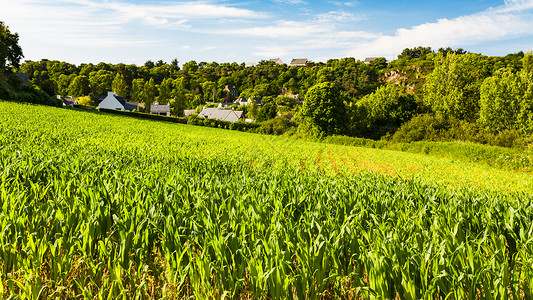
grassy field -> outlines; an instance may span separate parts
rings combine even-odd
[[[482,165],[419,154],[300,141],[277,137],[38,106],[0,102],[0,295],[24,298],[235,298],[460,299],[528,299],[533,297],[533,235],[532,176],[529,172],[506,171]]]

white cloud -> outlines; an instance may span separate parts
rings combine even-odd
[[[332,22],[338,23],[349,22],[355,22],[364,20],[365,17],[361,16],[357,16],[351,13],[350,13],[343,11],[330,11],[330,12],[322,14],[317,15],[316,18],[319,22],[331,23]]]
[[[252,53],[252,54],[257,57],[262,58],[268,57],[266,58],[281,57],[286,56],[290,54],[295,50],[290,47],[291,46],[259,46],[254,48],[257,50]]]
[[[302,38],[314,35],[321,34],[331,31],[331,27],[309,22],[289,21],[282,20],[280,21],[276,21],[274,25],[261,26],[220,31],[218,31],[219,34],[240,35],[255,37],[278,38]]]
[[[357,45],[345,53],[349,56],[360,57],[382,55],[390,58],[394,54],[398,54],[405,48],[420,46],[430,46],[434,48],[445,47],[464,47],[478,43],[531,35],[530,29],[533,25],[533,16],[530,10],[533,8],[533,1],[513,0],[500,7],[489,9],[480,13],[451,19],[441,19],[435,22],[414,26],[408,29],[404,28],[398,29],[395,35],[382,35],[370,41]]]
[[[302,0],[273,0],[271,1],[278,4],[289,5],[303,5],[307,4],[307,2]]]

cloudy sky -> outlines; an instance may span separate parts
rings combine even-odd
[[[142,64],[148,60],[163,60],[169,62],[175,57],[181,63],[192,60],[211,62],[247,62],[280,57],[285,63],[294,58],[307,58],[314,61],[325,61],[331,58],[354,57],[359,60],[369,56],[384,56],[391,60],[405,48],[420,46],[460,48],[488,55],[502,55],[533,49],[533,0],[474,0],[470,1],[448,0],[403,1],[341,0],[323,1],[301,0],[250,0],[236,1],[216,0],[194,1],[97,0],[0,0],[0,20],[20,35],[20,42],[27,60],[54,59],[78,64],[104,62],[113,63]]]

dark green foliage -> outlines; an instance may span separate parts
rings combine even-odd
[[[420,47],[412,48],[405,48],[402,52],[398,57],[398,59],[407,59],[420,58],[424,59],[427,55],[433,52],[430,47],[424,47],[418,46]]]
[[[18,44],[19,37],[17,33],[11,33],[8,26],[5,25],[3,21],[0,21],[0,74],[6,70],[11,66],[17,67],[21,58],[23,57],[22,49]]]
[[[234,122],[225,121],[216,119],[211,119],[199,117],[196,115],[189,115],[187,118],[187,124],[217,128],[234,130],[241,131],[249,131],[253,132],[261,125],[257,123],[246,123],[242,121]]]
[[[266,121],[275,118],[277,114],[277,109],[276,105],[272,102],[267,102],[260,108],[258,113],[257,116],[257,121],[260,122]]]
[[[7,82],[0,83],[0,100],[6,100],[16,102],[25,102],[34,104],[38,104],[61,107],[62,105],[61,100],[51,96],[46,93],[31,86],[22,84],[19,78],[12,74],[9,73]]]
[[[392,142],[401,143],[406,143],[418,141],[465,141],[503,147],[526,148],[531,141],[531,138],[524,137],[519,131],[513,130],[506,130],[496,133],[492,133],[486,130],[480,125],[453,118],[446,118],[429,114],[423,114],[415,117],[401,126],[394,134],[391,139]]]
[[[285,117],[281,116],[279,116],[274,118],[267,121],[261,123],[259,129],[258,127],[256,131],[257,133],[268,134],[279,135],[283,134],[295,126],[295,124]]]
[[[346,125],[346,109],[343,99],[338,90],[333,83],[325,82],[313,86],[306,94],[305,101],[300,114],[301,118],[307,123],[313,127],[317,128],[320,132],[326,135],[339,134],[344,132]]]
[[[126,111],[100,108],[99,111],[112,114],[123,115],[134,117],[136,118],[147,119],[163,121],[177,123],[181,123],[185,124],[186,122],[186,118],[182,118],[160,115],[147,113]]]

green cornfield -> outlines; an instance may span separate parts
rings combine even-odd
[[[0,101],[0,297],[18,299],[436,299],[533,299],[533,180],[530,173],[504,170],[425,155],[318,143],[217,129],[134,119],[127,117]]]

